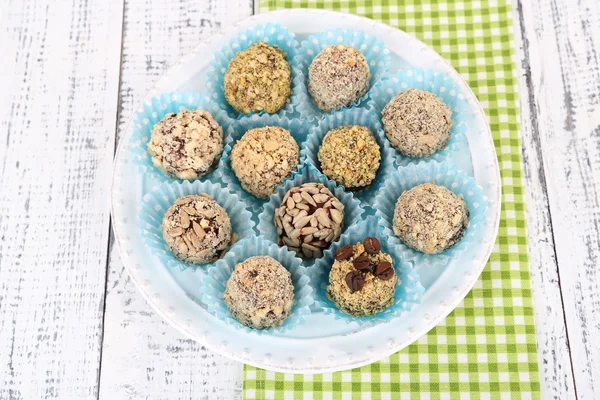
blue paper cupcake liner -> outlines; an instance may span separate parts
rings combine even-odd
[[[196,92],[172,92],[155,97],[144,103],[141,109],[134,118],[132,135],[130,141],[130,149],[133,154],[133,163],[139,166],[141,172],[145,174],[150,178],[165,182],[177,181],[177,179],[166,175],[155,166],[148,151],[147,146],[151,138],[153,126],[170,113],[177,113],[185,109],[192,110],[202,109],[209,112],[223,129],[223,145],[224,149],[231,141],[231,135],[233,131],[233,120],[215,103],[211,101],[208,97]],[[204,180],[211,178],[219,166],[199,179]]]
[[[341,319],[347,322],[355,322],[362,326],[368,326],[389,321],[411,310],[413,306],[420,303],[424,290],[420,283],[419,276],[410,263],[403,259],[401,250],[395,245],[389,242],[380,229],[381,222],[379,217],[371,216],[356,225],[350,227],[332,247],[324,252],[324,256],[315,263],[308,271],[314,291],[315,303],[312,308],[328,314],[333,314],[336,319]],[[329,282],[329,275],[335,259],[335,251],[340,247],[347,244],[355,244],[359,242],[363,242],[366,237],[375,237],[381,242],[381,251],[390,255],[394,259],[392,263],[398,278],[393,304],[384,310],[372,316],[355,317],[339,310],[333,301],[327,298],[326,293]]]
[[[332,181],[328,179],[322,174],[311,164],[307,162],[291,180],[287,180],[283,186],[279,186],[276,193],[271,196],[269,202],[265,204],[263,210],[259,215],[258,232],[268,240],[276,244],[278,241],[278,233],[274,221],[275,211],[281,205],[283,197],[291,188],[299,186],[305,183],[312,182],[320,183],[327,187],[344,206],[344,225],[342,228],[342,233],[350,227],[361,220],[361,216],[364,211],[360,206],[360,202],[354,198],[352,194],[346,192]],[[314,259],[303,259],[304,265],[313,265]]]
[[[383,233],[389,242],[397,245],[402,251],[402,259],[412,261],[416,267],[447,264],[450,259],[454,259],[470,245],[476,243],[478,238],[482,237],[485,221],[486,199],[476,181],[464,171],[460,171],[453,165],[447,162],[441,163],[430,161],[401,167],[387,179],[386,186],[378,192],[374,206],[377,216],[381,217]],[[408,247],[399,239],[393,231],[393,219],[395,207],[398,199],[403,192],[421,184],[431,182],[443,186],[457,195],[463,197],[466,202],[470,212],[469,225],[461,241],[440,254],[426,254]]]
[[[371,109],[346,109],[327,116],[319,122],[317,127],[313,128],[303,147],[302,152],[306,160],[310,162],[322,172],[318,156],[318,151],[326,134],[331,130],[338,127],[348,125],[356,125],[365,126],[371,130],[380,148],[381,159],[381,163],[374,181],[367,188],[357,191],[352,192],[356,198],[360,200],[364,206],[371,206],[374,202],[377,192],[385,182],[387,176],[395,171],[394,161],[395,159],[395,152],[391,147],[384,133],[376,112]]]
[[[325,48],[331,45],[342,44],[353,47],[361,51],[367,60],[371,74],[370,89],[364,96],[349,106],[342,107],[342,109],[351,108],[361,104],[367,98],[374,87],[388,71],[390,62],[390,53],[382,41],[361,31],[357,31],[341,29],[335,29],[311,35],[308,39],[301,43],[298,56],[298,65],[301,76],[301,86],[294,93],[291,100],[294,107],[301,117],[309,120],[318,119],[325,115],[330,114],[322,111],[315,105],[308,91],[308,69],[315,57]]]
[[[269,45],[278,47],[287,54],[287,60],[291,67],[292,88],[293,94],[297,91],[300,85],[300,79],[299,70],[296,65],[296,61],[299,44],[294,38],[295,35],[286,28],[278,24],[269,23],[265,25],[257,25],[245,31],[240,33],[227,44],[214,54],[214,58],[210,63],[206,85],[211,99],[219,105],[230,117],[235,119],[243,117],[245,115],[236,111],[226,100],[223,89],[224,87],[224,77],[230,62],[237,53],[248,48],[257,42],[262,41]],[[294,109],[290,98],[290,102],[275,114],[284,115],[293,113]],[[263,110],[259,115],[267,114]]]
[[[246,205],[241,201],[235,193],[223,188],[218,184],[205,181],[197,181],[191,182],[186,181],[182,182],[166,182],[153,188],[151,192],[145,194],[139,207],[138,220],[138,226],[141,232],[144,242],[166,267],[183,269],[190,268],[196,269],[200,267],[206,268],[211,264],[198,265],[188,264],[176,259],[173,254],[169,251],[162,235],[161,226],[164,214],[167,210],[178,198],[188,195],[205,193],[212,197],[219,205],[225,209],[230,219],[233,233],[236,241],[255,235],[254,223],[251,219],[251,213],[246,209]]]
[[[302,260],[296,257],[294,253],[271,243],[262,237],[250,237],[236,243],[223,259],[216,262],[202,279],[202,284],[200,290],[202,295],[201,300],[206,306],[208,311],[224,322],[237,328],[249,332],[254,332],[258,334],[269,334],[286,332],[305,322],[305,316],[310,315],[310,307],[313,303],[313,289],[309,283],[310,279],[302,265]],[[290,272],[294,290],[294,302],[291,315],[280,326],[266,329],[253,329],[243,325],[233,318],[223,298],[227,281],[234,270],[236,265],[250,257],[260,255],[270,256],[277,260]]]
[[[214,176],[217,179],[240,196],[240,197],[256,215],[260,212],[264,204],[270,200],[259,198],[243,189],[239,180],[232,169],[230,157],[232,149],[236,141],[240,139],[248,130],[261,127],[270,126],[276,126],[288,130],[301,149],[303,144],[312,126],[307,121],[272,115],[265,114],[263,115],[254,115],[235,121],[232,136],[233,140],[225,147],[221,161],[222,166]],[[297,167],[290,177],[286,178],[283,182],[293,178],[304,163],[304,157],[301,152]]]
[[[412,69],[400,70],[392,75],[388,75],[380,82],[375,85],[370,96],[370,101],[378,111],[380,117],[385,106],[399,93],[412,88],[430,92],[439,97],[452,111],[452,120],[451,135],[446,148],[438,151],[428,158],[412,158],[404,156],[394,149],[397,166],[404,166],[422,161],[431,160],[442,162],[455,157],[469,157],[469,147],[465,133],[467,128],[466,121],[466,116],[467,105],[466,100],[459,87],[452,79],[430,69]]]

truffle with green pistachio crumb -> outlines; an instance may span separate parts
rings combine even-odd
[[[319,149],[318,156],[322,172],[329,178],[350,190],[358,190],[366,187],[372,183],[376,176],[381,161],[380,149],[371,130],[364,126],[348,125],[333,129],[326,134]]]
[[[287,104],[292,93],[291,86],[292,81],[290,65],[287,60],[287,54],[279,48],[260,41],[246,49],[237,53],[230,62],[224,77],[224,91],[227,102],[237,111],[242,114],[257,113],[264,111],[268,113],[275,113]]]

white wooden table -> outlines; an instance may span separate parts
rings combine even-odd
[[[194,398],[228,399],[241,397],[242,366],[215,354],[179,334],[157,316],[132,285],[113,245],[108,203],[114,146],[142,97],[167,68],[202,39],[225,26],[254,13],[252,1],[140,0],[0,0],[0,399],[151,399]],[[514,6],[520,74],[523,147],[528,223],[543,399],[600,399],[600,3],[596,0],[519,0]]]

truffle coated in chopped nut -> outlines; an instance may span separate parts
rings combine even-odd
[[[299,146],[288,131],[280,127],[268,126],[249,130],[244,135],[234,146],[231,152],[231,165],[234,172],[240,181],[243,188],[250,193],[261,198],[268,198],[274,191],[276,186],[280,184],[296,170],[299,159]]]
[[[244,114],[265,111],[269,113],[275,113],[287,104],[292,93],[291,86],[292,79],[290,66],[287,60],[287,53],[275,46],[270,46],[261,41],[239,52],[230,62],[224,77],[224,91],[227,102],[238,112]]]
[[[369,128],[356,125],[348,125],[333,129],[326,134],[319,149],[318,156],[322,172],[329,178],[351,190],[361,189],[371,184],[375,178],[380,165],[380,148]]]
[[[206,194],[190,195],[179,198],[164,214],[161,227],[163,236],[168,248],[178,260],[188,263],[197,264],[204,264],[212,262],[219,258],[227,250],[232,238],[232,228],[230,219],[224,208]]]
[[[236,265],[235,269],[226,284],[226,289],[223,295],[225,302],[234,318],[244,325],[256,329],[262,329],[281,325],[291,313],[294,299],[294,289],[291,279],[291,274],[276,260],[269,256],[253,256]]]
[[[290,189],[285,195],[279,208],[275,210],[274,222],[278,232],[278,242],[280,246],[286,245],[289,249],[296,252],[298,256],[308,258],[320,258],[324,249],[328,248],[331,243],[339,238],[344,222],[344,206],[331,192],[328,188],[319,183],[310,182]]]
[[[199,178],[205,175],[217,164],[223,149],[223,130],[208,111],[201,110],[183,110],[176,114],[171,112],[153,126],[151,139],[147,146],[154,165],[167,175],[177,178],[191,180]]]
[[[333,109],[338,110],[345,106],[349,106],[366,94],[369,88],[371,75],[367,61],[361,51],[349,46],[341,44],[325,48],[316,56],[309,67],[308,76],[308,90],[318,108],[328,113]]]
[[[382,311],[394,303],[394,296],[398,278],[393,270],[393,258],[388,254],[380,251],[374,254],[366,252],[363,243],[359,242],[352,246],[352,255],[348,257],[344,256],[341,260],[336,257],[329,275],[329,285],[327,289],[327,296],[342,312],[356,316],[370,316]],[[388,274],[376,274],[376,267],[385,263],[390,263],[387,267],[392,269]],[[351,276],[362,278],[362,286],[349,286]],[[367,265],[366,268],[358,262]],[[363,269],[357,269],[357,265]]]
[[[429,157],[437,151],[446,147],[450,137],[450,130],[452,126],[452,111],[439,97],[430,92],[412,89],[398,93],[385,107],[382,113],[382,121],[386,135],[394,148],[407,157]]]
[[[396,235],[409,247],[427,254],[434,254],[442,252],[459,242],[469,224],[469,210],[463,198],[456,195],[446,188],[432,183],[425,183],[403,192],[396,203],[393,220],[393,229]]]

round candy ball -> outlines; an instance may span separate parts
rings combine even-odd
[[[329,280],[330,284],[327,288],[327,296],[336,306],[342,312],[355,316],[369,316],[379,313],[394,303],[394,296],[398,278],[394,271],[392,258],[389,254],[381,252],[379,243],[376,238],[366,238],[363,243],[359,242],[354,245],[347,245],[338,249],[335,254],[335,260],[330,271]],[[378,246],[373,246],[374,242]]]
[[[318,152],[318,157],[322,172],[330,179],[350,190],[359,190],[371,184],[375,178],[380,165],[380,149],[372,132],[367,127],[355,125],[348,125],[333,129],[326,134]]]
[[[430,183],[425,183],[403,192],[396,203],[393,220],[393,229],[396,235],[409,247],[427,254],[434,254],[442,252],[459,242],[463,236],[469,224],[469,210],[466,203],[462,197],[456,195],[445,187]]]
[[[255,196],[262,198],[268,198],[274,191],[276,186],[282,183],[284,179],[291,176],[292,172],[296,170],[299,162],[299,147],[289,131],[279,127],[268,126],[260,128],[248,130],[240,140],[236,142],[231,152],[231,166],[244,189]]]
[[[313,258],[320,258],[324,249],[328,248],[331,243],[339,238],[344,222],[344,205],[322,184],[311,182],[292,188],[286,193],[280,206],[275,211],[274,221],[278,232],[278,242],[280,246],[286,245],[289,249],[296,252],[300,257]]]
[[[257,113],[264,111],[268,113],[275,113],[286,105],[292,92],[291,87],[292,82],[290,65],[287,60],[287,54],[278,47],[268,45],[261,41],[238,53],[230,62],[224,77],[224,91],[227,102],[237,111],[242,114]]]
[[[226,284],[226,289],[223,296],[225,302],[234,318],[244,325],[256,329],[262,329],[281,325],[291,313],[294,299],[294,290],[290,273],[276,260],[269,256],[253,256],[236,265],[235,269]]]
[[[308,90],[318,108],[329,113],[333,109],[338,110],[345,106],[349,106],[366,94],[369,89],[371,76],[367,60],[359,50],[349,46],[341,44],[325,48],[316,56],[309,67],[308,74]]]
[[[405,156],[414,158],[429,157],[437,151],[446,147],[450,137],[450,130],[452,126],[452,111],[441,99],[432,93],[415,89],[410,89],[397,95],[385,106],[382,115],[382,121],[386,135],[393,147]]]
[[[190,195],[179,198],[165,213],[162,222],[162,234],[168,248],[178,260],[193,264],[204,264],[216,261],[227,249],[230,243],[232,235],[232,228],[230,219],[225,210],[207,194]]]
[[[154,125],[150,142],[148,144],[148,149],[154,165],[167,175],[176,178],[190,180],[199,178],[211,171],[218,162],[223,149],[223,130],[208,111],[200,110],[184,110],[178,113],[170,113]]]

